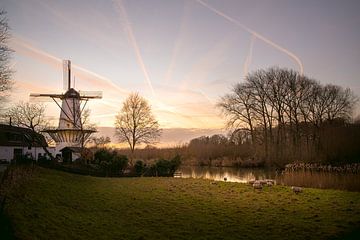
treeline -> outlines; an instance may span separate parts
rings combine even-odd
[[[248,75],[243,82],[237,84],[233,87],[232,92],[222,97],[218,104],[227,119],[228,136],[218,135],[200,137],[192,140],[187,145],[166,149],[149,148],[135,150],[134,158],[149,160],[159,157],[167,158],[179,153],[186,164],[256,166],[283,166],[288,163],[295,162],[309,162],[339,164],[351,163],[360,161],[360,149],[359,145],[360,133],[360,122],[352,121],[352,115],[357,99],[348,88],[330,84],[325,85],[315,80],[288,69],[272,68],[266,70],[259,70]]]
[[[263,160],[269,165],[276,164],[282,165],[286,163],[295,161],[312,162],[344,162],[359,161],[360,156],[358,142],[360,135],[359,124],[351,123],[352,112],[356,102],[356,98],[349,89],[345,89],[339,86],[329,84],[323,85],[316,81],[291,70],[276,68],[271,68],[267,70],[259,70],[247,76],[244,82],[236,84],[231,93],[223,96],[218,105],[223,111],[228,121],[228,127],[232,129],[232,138],[239,139],[242,143],[246,142],[250,143],[252,154],[255,158]]]
[[[273,166],[284,167],[286,163],[299,162],[311,162],[324,164],[341,165],[348,163],[360,162],[360,151],[358,138],[360,140],[360,122],[348,123],[342,121],[324,122],[316,131],[318,138],[321,139],[319,147],[319,155],[315,155],[315,150],[315,145],[309,146],[304,141],[304,136],[302,136],[302,145],[294,146],[290,142],[288,146],[283,146],[283,159],[275,158],[275,149],[271,149],[276,143],[268,146],[270,149],[268,155],[273,154],[272,159],[265,159],[265,147],[260,138],[262,131],[261,129],[254,130],[259,138],[256,142],[252,140],[249,130],[245,129],[239,129],[230,132],[227,136],[218,134],[210,136],[202,136],[191,140],[188,144],[169,148],[163,148],[147,147],[143,149],[135,149],[133,156],[135,160],[142,160],[148,163],[154,163],[158,158],[170,159],[174,156],[181,155],[183,165],[229,166],[246,167],[252,167]],[[314,152],[309,152],[315,157],[309,158],[310,154],[304,150],[303,152],[298,152],[297,156],[292,155],[295,147],[302,148],[308,148]],[[125,155],[131,155],[130,149],[119,149],[118,152]],[[314,130],[310,125],[306,128],[303,124],[301,130],[310,133]],[[309,144],[315,139],[309,138]],[[276,132],[277,128],[272,130]]]

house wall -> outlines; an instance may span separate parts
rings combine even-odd
[[[42,156],[43,154],[44,156],[45,152],[42,147],[31,147],[31,149],[28,149],[28,147],[23,147],[5,146],[0,146],[0,160],[4,160],[11,161],[14,157],[14,149],[21,149],[23,150],[23,154],[30,153],[36,161],[38,159],[38,155],[40,152]],[[55,153],[55,149],[53,148],[48,148],[49,152],[53,154]]]

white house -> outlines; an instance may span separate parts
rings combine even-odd
[[[39,156],[44,156],[45,152],[42,146],[46,146],[49,152],[53,153],[55,149],[49,148],[44,137],[40,134],[35,133],[30,129],[3,124],[0,124],[0,160],[5,161],[10,161],[26,154],[32,155],[33,159],[37,160]]]

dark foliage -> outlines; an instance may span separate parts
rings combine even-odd
[[[146,165],[143,161],[139,160],[137,160],[134,165],[134,171],[136,176],[142,176],[144,173],[146,169]]]
[[[180,155],[176,155],[175,157],[170,160],[161,159],[157,160],[154,164],[150,165],[146,165],[143,161],[139,160],[135,163],[134,169],[136,176],[154,176],[169,177],[173,176],[175,172],[179,167],[181,163],[181,159]]]
[[[99,164],[101,169],[105,172],[106,176],[117,176],[122,175],[128,164],[128,159],[125,155],[121,155],[117,152],[106,149],[101,149],[94,153],[95,163]]]

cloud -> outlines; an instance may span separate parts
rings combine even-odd
[[[56,69],[61,70],[62,68],[62,59],[59,58],[51,54],[33,46],[32,44],[27,41],[22,39],[19,37],[13,37],[11,42],[11,46],[16,52],[18,54],[37,60],[42,63],[44,63]],[[91,84],[99,87],[104,88],[109,91],[116,91],[117,94],[124,95],[128,94],[129,92],[115,84],[112,80],[76,64],[72,64],[72,70],[74,75],[81,80]]]
[[[199,84],[199,81],[206,80],[210,74],[212,70],[219,66],[227,57],[226,52],[230,47],[232,42],[234,41],[235,37],[234,35],[226,37],[221,41],[217,42],[210,51],[209,51],[196,62],[192,67],[189,73],[183,78],[182,82],[185,89],[190,82],[192,87],[195,84]]]
[[[131,26],[125,9],[121,0],[114,0],[113,2],[115,6],[115,9],[118,13],[121,19],[122,25],[128,37],[128,39],[133,48],[134,49],[137,61],[144,75],[146,81],[150,89],[153,96],[155,96],[155,94],[153,86],[150,79],[149,74],[146,67],[145,66],[141,53]]]
[[[188,2],[184,1],[184,6],[183,13],[177,38],[175,42],[171,57],[171,59],[167,70],[164,77],[165,83],[169,82],[169,80],[172,80],[172,77],[175,66],[179,52],[183,45],[184,36],[187,28],[188,22]]]
[[[227,20],[232,23],[238,26],[244,30],[250,33],[257,38],[263,41],[276,49],[280,50],[286,54],[299,66],[299,70],[302,75],[304,71],[303,65],[299,57],[297,57],[294,53],[283,47],[275,43],[269,39],[260,34],[231,17],[227,15],[221,11],[215,8],[201,0],[194,0],[213,12]]]
[[[157,97],[149,99],[151,105],[153,105],[153,110],[163,127],[175,127],[202,128],[206,126],[209,128],[222,126],[221,119],[214,109],[214,105],[210,99],[202,92],[193,90],[183,89],[175,87],[162,87],[157,92]],[[98,101],[93,101],[89,103],[93,112],[92,116],[95,120],[100,121],[102,125],[113,125],[113,120],[114,116],[121,107],[122,97],[127,96],[128,91],[119,87],[110,79],[78,65],[73,64],[73,72],[76,77],[76,81],[77,85],[86,86],[90,86],[104,91],[104,98]],[[17,54],[36,60],[61,72],[62,66],[62,60],[55,56],[34,46],[34,45],[23,39],[17,37],[13,39],[12,46],[16,51]],[[26,81],[22,80],[19,86],[24,90],[38,92],[51,92],[47,84],[35,83],[29,83],[27,77]],[[116,108],[116,113],[113,112]]]
[[[165,128],[162,132],[159,142],[156,146],[161,147],[171,147],[179,145],[188,143],[192,139],[202,136],[210,136],[216,134],[226,134],[226,131],[222,129],[195,128]],[[118,141],[115,135],[115,128],[111,127],[99,127],[98,130],[97,136],[107,136],[111,138],[112,142],[116,143]],[[127,147],[127,145],[121,145],[121,147]]]

